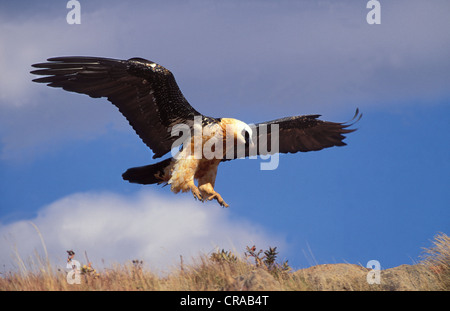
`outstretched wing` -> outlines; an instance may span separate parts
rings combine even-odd
[[[347,144],[343,141],[345,137],[344,135],[355,131],[357,129],[350,129],[348,128],[357,122],[362,116],[357,108],[353,119],[348,122],[340,123],[319,120],[320,115],[308,115],[289,117],[258,123],[252,126],[254,147],[252,148],[247,144],[245,150],[245,156],[254,155],[264,155],[278,153],[291,153],[315,151],[335,146],[343,146]],[[236,151],[235,158],[238,158]],[[275,133],[278,129],[278,135]]]
[[[187,101],[180,90],[172,73],[165,68],[153,62],[140,58],[132,58],[128,60],[122,60],[92,57],[49,57],[48,62],[31,65],[36,68],[41,68],[30,72],[37,75],[43,75],[47,77],[37,78],[32,81],[49,84],[46,85],[53,87],[60,87],[68,91],[86,94],[94,98],[105,97],[117,107],[143,141],[154,153],[153,158],[158,158],[170,151],[174,142],[178,137],[171,136],[171,129],[174,125],[182,123],[191,125],[195,116],[201,116]]]

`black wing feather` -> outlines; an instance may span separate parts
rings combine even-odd
[[[345,146],[344,135],[355,131],[357,129],[349,129],[349,127],[356,123],[362,116],[357,108],[353,119],[348,122],[340,123],[319,120],[320,115],[308,115],[289,117],[258,123],[252,126],[253,130],[253,141],[257,149],[250,150],[249,145],[246,145],[245,156],[254,155],[262,155],[273,154],[277,149],[272,147],[272,132],[274,124],[278,125],[278,140],[274,139],[274,143],[278,143],[278,152],[281,153],[294,153],[301,152],[316,151],[335,146]],[[232,159],[224,159],[225,162]],[[236,151],[234,158],[237,158]],[[266,134],[267,139],[263,139]]]
[[[94,98],[105,97],[116,106],[127,119],[136,132],[146,145],[153,150],[154,154],[153,158],[161,157],[171,150],[173,143],[178,137],[171,136],[171,127],[180,123],[191,124],[195,116],[201,116],[187,101],[180,90],[172,73],[165,68],[153,62],[140,58],[133,58],[126,60],[92,57],[49,57],[48,62],[31,65],[40,69],[30,72],[37,75],[46,75],[33,81],[47,84],[52,87],[60,87],[68,91],[86,94]]]

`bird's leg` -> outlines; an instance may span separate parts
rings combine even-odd
[[[193,180],[187,183],[187,186],[191,191],[195,199],[197,199],[201,201],[203,201],[203,197],[199,190],[199,189],[195,184]]]
[[[229,206],[223,199],[220,194],[216,192],[211,184],[212,183],[206,183],[199,186],[199,190],[200,190],[202,195],[205,199],[203,200],[209,201],[213,199],[216,199],[219,204],[223,207],[229,207]]]
[[[170,171],[171,176],[167,184],[171,184],[171,189],[174,193],[178,193],[179,191],[186,192],[191,191],[195,199],[204,200],[198,188],[194,182],[194,175],[199,161],[193,157],[184,155],[184,156],[176,161]]]

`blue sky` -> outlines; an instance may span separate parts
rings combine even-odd
[[[450,121],[450,4],[446,1],[381,1],[381,25],[367,25],[366,1],[227,1],[81,1],[81,25],[66,24],[66,2],[40,1],[4,2],[0,3],[0,62],[3,73],[0,80],[0,264],[14,266],[14,246],[23,258],[43,249],[30,221],[38,226],[53,262],[64,265],[65,251],[70,248],[81,254],[86,250],[93,261],[110,263],[142,258],[151,267],[163,269],[179,260],[179,254],[187,258],[219,248],[233,249],[242,254],[246,245],[259,247],[278,246],[281,254],[296,269],[316,264],[346,262],[365,265],[369,260],[378,260],[383,268],[413,263],[437,232],[450,232],[450,146],[449,141]],[[190,194],[173,195],[167,187],[133,185],[122,180],[121,175],[127,168],[152,163],[152,155],[113,105],[103,99],[95,99],[32,83],[31,64],[44,61],[48,56],[91,55],[126,59],[137,56],[155,61],[171,70],[188,101],[204,115],[237,118],[249,123],[263,121],[291,115],[318,113],[326,120],[341,122],[350,119],[358,106],[364,116],[346,140],[348,146],[307,153],[281,155],[279,167],[272,171],[260,171],[260,160],[238,160],[220,165],[215,188],[231,207],[226,210],[211,202],[203,204],[194,200]]]

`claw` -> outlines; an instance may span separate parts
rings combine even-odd
[[[212,201],[210,200],[216,199],[220,206],[225,207],[229,207],[229,206],[222,198],[220,194],[215,191],[214,190],[213,186],[209,183],[205,184],[203,184],[199,186],[199,189],[203,195],[203,202],[208,201]]]
[[[207,200],[210,201],[213,199],[216,199],[220,206],[225,207],[229,207],[229,206],[222,198],[218,193],[216,193],[214,194],[210,196],[209,196]]]
[[[204,201],[202,200],[204,200],[198,188],[196,187],[192,187],[191,190],[193,195],[196,200]]]

